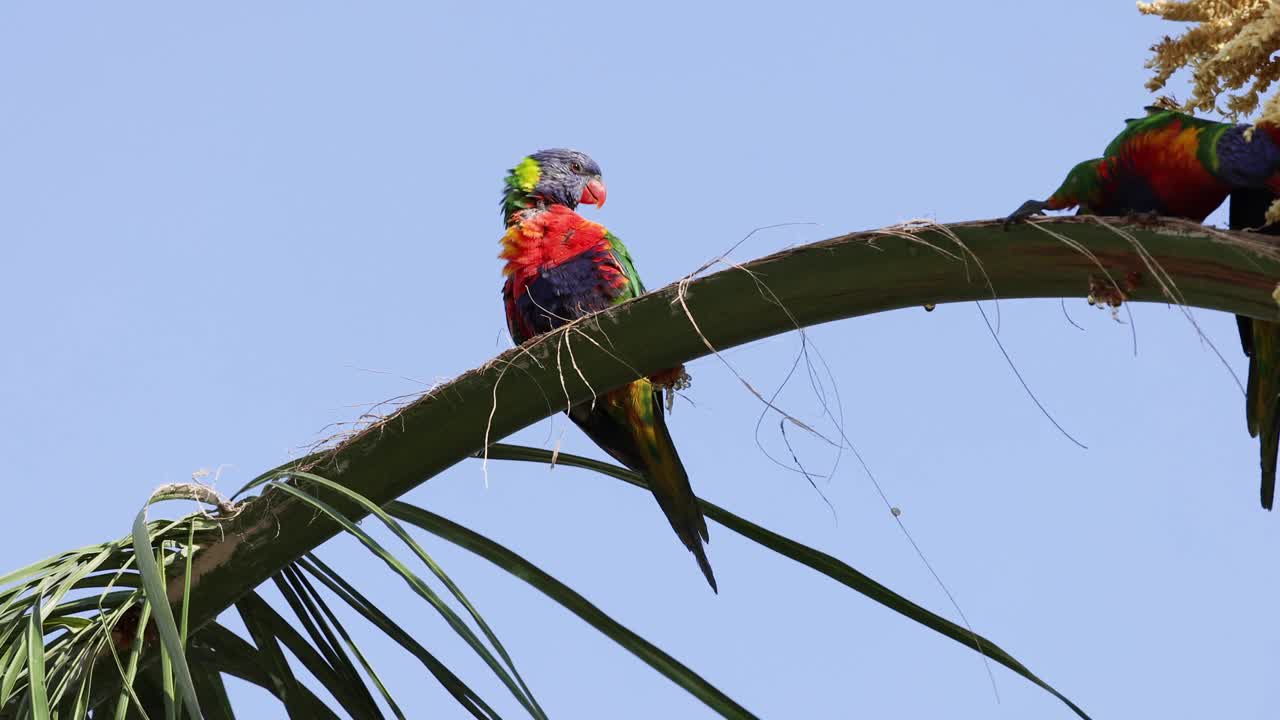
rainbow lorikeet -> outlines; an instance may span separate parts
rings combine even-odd
[[[629,252],[619,238],[599,224],[584,219],[575,210],[579,203],[603,205],[607,194],[599,165],[582,151],[550,148],[525,157],[506,177],[501,208],[508,228],[502,239],[505,282],[502,291],[509,331],[517,345],[564,325],[573,320],[645,293]],[[684,375],[681,367],[654,378],[640,379],[566,411],[571,420],[605,451],[627,467],[644,475],[663,512],[684,545],[693,553],[713,591],[717,586],[702,543],[708,541],[707,525],[664,421],[664,394],[672,391],[671,381]]]
[[[1146,117],[1127,120],[1125,129],[1108,145],[1102,157],[1076,164],[1060,187],[1046,201],[1029,200],[1007,218],[1008,222],[1019,221],[1039,211],[1079,208],[1078,213],[1115,216],[1133,213],[1154,213],[1201,222],[1232,193],[1258,190],[1280,193],[1280,126],[1268,123],[1252,125],[1215,122],[1156,107],[1148,107]],[[1264,509],[1273,509],[1278,449],[1280,445],[1280,323],[1237,316],[1244,353],[1250,358],[1246,403],[1247,426],[1252,437],[1261,436],[1261,502]]]

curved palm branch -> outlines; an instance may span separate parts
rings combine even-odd
[[[918,224],[833,238],[680,283],[584,319],[505,354],[424,396],[332,447],[263,474],[249,486],[262,492],[236,505],[196,487],[167,488],[152,499],[198,498],[218,508],[215,514],[151,522],[140,512],[131,538],[61,554],[0,578],[0,717],[234,717],[221,677],[231,674],[267,689],[295,717],[332,717],[335,713],[296,677],[285,650],[326,688],[342,711],[354,717],[400,716],[394,697],[328,603],[337,599],[407,650],[473,718],[498,717],[491,706],[360,592],[311,553],[340,531],[354,535],[468,644],[529,716],[546,716],[506,650],[473,604],[405,528],[402,521],[462,545],[538,587],[727,717],[750,717],[750,712],[514,552],[425,510],[389,502],[457,462],[474,455],[545,461],[543,452],[491,443],[564,407],[549,396],[571,404],[653,372],[748,341],[812,324],[902,307],[991,297],[1059,297],[1101,292],[1109,301],[1146,300],[1198,306],[1274,320],[1276,279],[1280,277],[1280,247],[1266,238],[1210,230],[1177,221],[1136,223],[1073,217],[1004,230],[998,223]],[[998,661],[1064,699],[999,647],[911,603],[839,561],[705,503],[708,517]],[[372,514],[408,551],[386,549],[356,525]],[[263,601],[254,588],[273,579],[293,619]],[[216,621],[234,605],[251,638],[241,638]],[[626,471],[563,455],[558,459],[636,483]],[[566,367],[561,351],[568,346],[573,361]]]

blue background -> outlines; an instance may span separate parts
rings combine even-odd
[[[10,3],[0,6],[0,408],[6,512],[0,569],[122,534],[153,487],[225,464],[217,487],[230,492],[377,402],[464,372],[509,346],[499,304],[498,195],[503,171],[534,149],[565,144],[588,151],[603,165],[611,202],[591,214],[627,240],[651,289],[675,281],[761,225],[809,222],[756,234],[734,258],[922,216],[947,221],[996,217],[1052,190],[1073,163],[1094,155],[1151,97],[1143,88],[1148,45],[1177,26],[1137,14],[1130,2],[810,3],[769,4],[447,3],[222,3],[217,6]],[[1074,298],[1064,306],[1084,332],[1070,326],[1058,301],[1000,302],[1001,338],[1037,395],[1088,451],[1066,441],[1025,396],[972,304],[911,309],[811,329],[843,397],[847,431],[974,626],[1099,717],[1274,717],[1277,702],[1280,519],[1257,508],[1257,444],[1246,435],[1241,395],[1231,376],[1176,308],[1135,305],[1132,328]],[[765,717],[1070,717],[1056,699],[997,667],[998,702],[979,656],[713,524],[710,554],[722,591],[713,596],[651,499],[616,482],[571,469],[492,463],[488,487],[474,461],[439,476],[406,497],[507,543]],[[669,422],[698,493],[772,529],[828,551],[948,618],[955,613],[851,457],[821,486],[836,515],[801,476],[772,465],[753,440],[761,405],[713,358],[692,364],[694,385]],[[706,717],[707,708],[522,583],[450,547],[427,543],[503,638],[553,717]],[[351,541],[336,540],[321,551],[510,717],[521,715],[513,701],[439,619]],[[410,718],[461,712],[416,662],[373,634],[359,633]],[[794,333],[725,353],[736,369],[762,389],[778,385],[800,346]],[[519,434],[519,441],[598,456],[598,451],[560,415]],[[1229,315],[1192,311],[1239,376],[1246,368]],[[282,713],[262,690],[230,681],[245,718]],[[819,398],[798,381],[781,398],[796,416],[820,419]],[[831,450],[790,433],[807,465],[829,467]],[[758,439],[772,454],[784,453],[775,418],[765,420]]]

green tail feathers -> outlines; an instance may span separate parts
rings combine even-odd
[[[594,442],[625,466],[644,475],[660,507],[683,544],[693,554],[713,591],[719,591],[703,545],[709,540],[706,523],[665,423],[662,391],[657,389],[647,379],[637,381],[597,398],[594,403],[585,403],[572,407],[568,415]]]
[[[1242,345],[1249,358],[1249,366],[1246,405],[1246,418],[1251,436],[1260,437],[1261,447],[1261,505],[1271,511],[1274,502],[1277,462],[1277,452],[1280,448],[1280,324],[1237,316]]]

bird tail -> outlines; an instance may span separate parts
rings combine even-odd
[[[682,543],[692,553],[713,591],[719,591],[703,545],[710,540],[706,523],[665,423],[662,391],[643,378],[598,398],[594,403],[574,406],[568,414],[600,447],[629,468],[644,475],[653,495]]]
[[[646,448],[644,473],[654,495],[676,534],[695,557],[700,568],[713,591],[718,592],[717,583],[705,552],[704,543],[709,542],[707,526],[686,472],[680,460],[666,426],[663,415],[661,391],[653,391],[653,407],[654,425],[651,443],[640,442],[642,448]]]
[[[1261,467],[1261,483],[1260,494],[1262,507],[1271,511],[1274,503],[1278,451],[1280,447],[1280,324],[1237,316],[1243,349],[1249,358],[1249,367],[1246,400],[1246,418],[1251,436],[1260,437]]]

